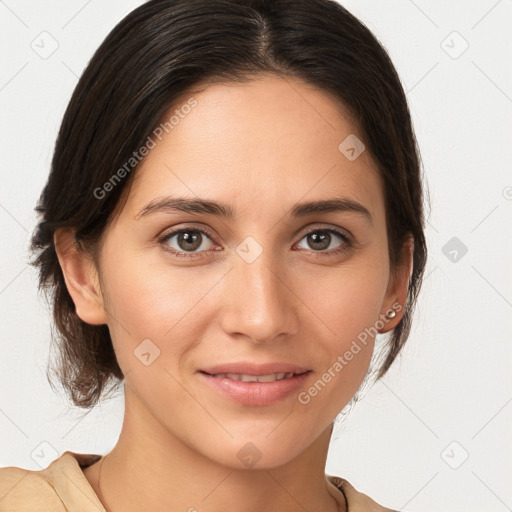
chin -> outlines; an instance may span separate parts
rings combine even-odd
[[[250,432],[249,423],[246,428],[240,428],[241,433],[230,437],[226,434],[220,435],[217,431],[215,437],[204,433],[199,444],[195,444],[194,449],[217,463],[230,468],[238,470],[242,469],[253,470],[273,469],[285,465],[297,457],[316,440],[314,433],[296,429],[284,428],[287,420],[282,421],[287,415],[282,415],[271,423],[265,421],[265,428],[260,429],[260,433]]]

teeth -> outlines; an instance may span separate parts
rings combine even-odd
[[[257,376],[244,374],[235,374],[231,373],[223,374],[216,374],[212,376],[220,378],[228,378],[234,380],[245,382],[272,382],[280,380],[287,378],[291,378],[294,374],[293,372],[289,373],[279,373],[264,375]]]

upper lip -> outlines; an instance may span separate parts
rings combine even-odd
[[[279,373],[293,373],[297,374],[309,371],[309,368],[307,368],[292,364],[278,362],[261,364],[257,364],[246,362],[239,362],[237,363],[233,363],[221,364],[209,367],[203,368],[200,371],[213,375],[216,374],[225,374],[229,373],[234,374],[241,374],[257,376],[274,374]]]

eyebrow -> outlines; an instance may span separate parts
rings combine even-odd
[[[206,214],[224,218],[233,218],[234,214],[233,209],[227,204],[206,199],[197,198],[175,197],[166,197],[153,200],[140,209],[135,218],[137,220],[150,214],[158,212],[167,212],[171,213],[177,211],[188,213],[193,213]],[[373,225],[372,216],[368,209],[359,202],[346,198],[331,198],[333,199],[320,200],[308,202],[298,203],[293,206],[290,213],[294,217],[299,218],[317,214],[332,212],[351,212],[361,214]]]

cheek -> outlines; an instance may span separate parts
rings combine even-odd
[[[152,261],[148,256],[133,255],[119,259],[111,259],[103,264],[105,277],[104,292],[108,300],[107,307],[110,331],[117,357],[121,366],[131,367],[134,353],[144,340],[151,340],[161,352],[158,362],[174,360],[189,348],[190,340],[200,339],[200,334],[195,331],[204,327],[202,302],[218,280],[218,275],[212,272],[206,273],[197,267],[179,268]]]
[[[347,402],[356,390],[367,371],[373,351],[375,335],[378,329],[383,299],[387,288],[388,276],[386,262],[381,262],[377,259],[369,259],[344,267],[323,276],[318,275],[313,289],[310,284],[297,292],[301,296],[306,297],[314,315],[309,315],[311,328],[310,332],[316,332],[322,340],[322,346],[317,348],[323,352],[325,379],[332,391],[341,397],[336,403]]]
[[[331,346],[333,350],[339,350],[367,328],[374,326],[380,315],[389,277],[386,263],[369,257],[329,270],[317,270],[306,279],[296,279],[301,285],[295,285],[294,289],[311,311],[310,322],[318,323],[318,330],[326,333],[325,340],[332,340]]]

